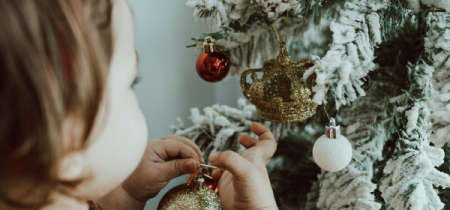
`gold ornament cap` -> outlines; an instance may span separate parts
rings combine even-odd
[[[199,189],[203,187],[204,187],[204,183],[205,181],[202,175],[203,174],[199,174],[199,175],[193,178],[191,184],[192,184],[194,189]]]
[[[216,47],[215,42],[211,36],[209,36],[204,38],[203,46],[205,54],[206,53],[212,53],[216,51]]]

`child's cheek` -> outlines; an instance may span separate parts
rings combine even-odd
[[[111,104],[106,124],[98,140],[91,145],[88,150],[88,159],[92,173],[92,178],[91,185],[86,187],[90,188],[89,197],[101,197],[121,184],[135,169],[141,160],[146,147],[147,139],[147,127],[145,119],[136,99],[134,92],[130,89],[127,93],[125,98],[118,104]]]

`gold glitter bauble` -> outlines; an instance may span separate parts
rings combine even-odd
[[[204,186],[204,180],[200,174],[197,178],[196,176],[192,182],[179,185],[175,187],[166,193],[161,200],[158,206],[157,210],[224,210],[219,197],[211,188]]]
[[[298,62],[292,62],[290,56],[287,52],[286,47],[284,43],[280,43],[280,52],[277,58],[265,62],[262,69],[250,69],[245,71],[241,76],[240,82],[244,96],[252,103],[256,106],[259,115],[262,118],[269,121],[285,123],[294,122],[299,122],[311,117],[316,112],[317,104],[312,101],[311,96],[311,87],[314,79],[309,79],[307,83],[302,80],[303,72],[314,65],[313,61],[308,59],[304,59]],[[246,82],[247,74],[251,74],[252,84]],[[258,78],[257,72],[264,73],[261,79]]]

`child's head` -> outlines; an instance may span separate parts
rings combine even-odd
[[[0,92],[0,188],[0,206],[7,204],[34,205],[48,203],[48,199],[63,195],[75,197],[81,200],[98,198],[119,185],[134,169],[139,162],[143,153],[147,136],[145,122],[132,88],[137,69],[137,59],[134,47],[134,36],[131,11],[125,0],[50,0],[46,1],[24,0],[0,0]]]

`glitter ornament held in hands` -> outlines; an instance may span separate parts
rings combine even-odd
[[[280,52],[277,58],[265,62],[262,69],[250,69],[245,71],[241,76],[240,82],[244,96],[252,103],[256,106],[259,116],[264,119],[270,121],[283,123],[300,122],[311,117],[316,112],[317,104],[312,101],[311,96],[311,87],[314,79],[303,82],[303,72],[314,65],[313,61],[308,59],[304,59],[298,62],[292,62],[290,56],[287,51],[286,46],[284,42],[280,42]],[[247,83],[247,75],[251,74],[252,84]],[[263,73],[262,77],[260,80],[257,73]]]
[[[204,50],[200,55],[197,60],[196,65],[197,72],[200,77],[204,80],[208,82],[216,82],[220,81],[226,77],[229,71],[230,66],[230,62],[227,56],[222,52],[216,49],[215,43],[211,37],[206,37],[203,44]]]
[[[204,180],[204,185],[209,188],[213,190],[216,193],[218,193],[218,185],[217,181],[214,180],[206,176],[204,177],[203,177],[205,181]],[[195,177],[202,173],[204,174],[203,172],[197,171],[196,173],[192,174],[191,175],[186,181],[186,183],[192,183],[193,179],[194,181],[194,177]],[[210,175],[210,170],[205,171]]]
[[[197,176],[193,177],[191,183],[187,183],[179,185],[170,190],[164,195],[159,204],[157,208],[159,210],[202,210],[206,209],[217,210],[224,210],[220,200],[219,196],[211,189],[205,186],[204,183],[205,181],[201,173]]]
[[[335,119],[331,118],[330,122],[330,126],[326,126],[326,134],[321,136],[315,143],[313,147],[313,157],[317,165],[321,168],[326,171],[332,172],[336,172],[341,170],[345,168],[350,162],[352,158],[352,147],[350,143],[344,136],[340,135],[340,126],[336,126]]]

